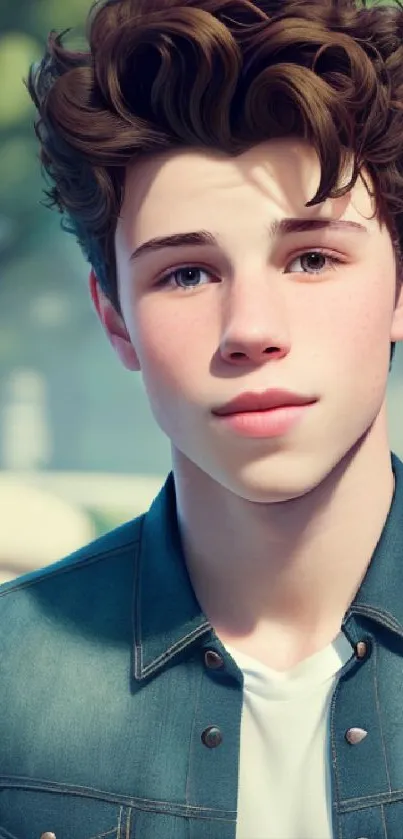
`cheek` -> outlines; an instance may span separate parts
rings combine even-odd
[[[369,282],[367,288],[363,289],[356,297],[352,295],[350,300],[346,300],[340,311],[339,320],[340,327],[339,332],[341,340],[345,341],[346,345],[354,355],[370,360],[381,359],[389,348],[391,327],[393,314],[393,296],[388,288],[389,279],[385,277],[385,282],[378,281],[374,282]]]
[[[319,359],[322,347],[324,352],[324,365],[330,375],[339,379],[341,388],[348,387],[348,383],[354,383],[354,387],[368,393],[369,382],[373,393],[383,390],[388,373],[390,350],[390,335],[394,306],[394,288],[391,284],[391,277],[383,274],[375,277],[368,272],[367,277],[360,278],[352,284],[351,291],[346,291],[345,285],[328,299],[326,307],[320,307],[321,317],[317,313],[314,343],[315,350]]]
[[[140,305],[133,320],[133,342],[140,361],[144,382],[150,397],[156,402],[170,395],[177,399],[196,383],[203,370],[206,376],[210,365],[209,338],[206,327],[206,320],[195,316],[188,301],[181,301],[183,306],[169,305],[165,302],[161,305]]]

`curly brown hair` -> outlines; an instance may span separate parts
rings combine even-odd
[[[35,127],[41,144],[41,160],[52,187],[46,191],[49,206],[56,206],[63,215],[63,226],[74,232],[106,295],[120,313],[117,288],[114,237],[123,197],[126,167],[140,158],[164,150],[185,147],[219,150],[235,156],[270,138],[294,136],[308,140],[315,147],[321,166],[321,183],[307,207],[348,192],[360,176],[370,191],[362,169],[370,174],[379,222],[387,225],[395,250],[399,286],[403,235],[403,5],[398,1],[367,6],[366,0],[102,0],[94,5],[88,18],[88,50],[74,51],[64,45],[65,34],[50,33],[42,62],[31,67],[27,86],[40,115]],[[353,164],[350,181],[338,187],[351,159]]]

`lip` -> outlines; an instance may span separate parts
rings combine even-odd
[[[296,428],[310,410],[313,402],[297,405],[296,404],[272,408],[265,410],[256,410],[230,413],[215,417],[216,421],[221,427],[241,437],[261,439],[282,438]]]
[[[237,396],[225,404],[213,409],[212,413],[217,416],[227,416],[235,414],[253,412],[262,412],[289,406],[301,406],[313,403],[317,401],[316,397],[302,395],[283,389],[270,389],[263,392],[246,392]]]

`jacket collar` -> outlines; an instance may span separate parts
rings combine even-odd
[[[178,525],[173,474],[170,473],[163,487],[143,519],[137,566],[137,577],[134,590],[134,676],[138,681],[154,674],[196,640],[210,632],[212,628],[202,611],[194,592],[186,567]]]
[[[158,673],[170,661],[178,657],[191,645],[203,637],[211,636],[213,629],[203,613],[195,595],[186,567],[178,524],[173,474],[170,472],[165,484],[142,520],[134,595],[133,613],[134,627],[134,678],[141,680]],[[364,580],[344,619],[344,624],[354,615],[366,617],[403,637],[403,463],[391,452],[392,467],[395,477],[395,490],[388,516]]]
[[[346,622],[351,615],[362,615],[403,638],[403,463],[392,451],[391,456],[392,471],[395,477],[395,489],[388,515],[364,579],[345,617]]]

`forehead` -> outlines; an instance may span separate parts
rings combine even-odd
[[[316,207],[306,208],[306,204],[316,193],[320,180],[320,165],[315,150],[307,143],[296,139],[270,140],[258,145],[236,157],[203,150],[171,151],[135,164],[127,170],[124,200],[117,230],[117,238],[140,241],[148,236],[195,229],[199,227],[222,228],[226,225],[250,225],[253,219],[257,225],[261,216],[268,223],[275,217],[293,216],[345,218],[362,222],[364,215],[366,227],[378,227],[377,219],[370,219],[373,213],[373,203],[360,179],[347,195],[338,199],[329,199]],[[346,172],[341,183],[346,183],[350,173]]]

